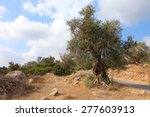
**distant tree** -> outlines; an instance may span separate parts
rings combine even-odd
[[[63,54],[65,55],[60,55],[61,61],[64,67],[68,68],[73,69],[74,65],[75,65],[75,61],[74,61],[72,56],[69,54]]]
[[[142,63],[149,59],[150,55],[150,48],[143,42],[137,42],[133,40],[133,37],[129,36],[127,41],[125,42],[124,46],[126,54],[126,57],[127,63],[138,64]]]
[[[27,62],[27,63],[22,66],[24,67],[35,67],[39,64],[35,61],[31,61]]]
[[[51,67],[55,65],[55,58],[51,56],[47,57],[43,57],[40,61],[40,66],[43,67],[50,67],[51,65]]]
[[[37,59],[37,62],[40,63],[42,59],[43,58],[39,56]]]
[[[94,66],[92,70],[96,72],[97,79],[98,78],[98,82],[100,82],[100,77],[97,77],[100,75],[102,78],[104,77],[108,78],[108,76],[106,72],[107,69],[111,67],[120,67],[118,66],[122,65],[122,51],[123,51],[121,42],[120,37],[121,39],[121,33],[122,27],[121,29],[119,21],[114,20],[110,21],[107,21],[103,22],[96,19],[95,20],[94,14],[95,10],[94,9],[91,5],[88,5],[80,11],[81,18],[76,19],[72,19],[69,21],[67,21],[68,26],[69,25],[71,33],[71,39],[72,40],[68,41],[68,49],[72,54],[77,55],[81,52],[88,53],[90,53],[95,60],[96,61]],[[96,70],[95,68],[96,66]]]
[[[8,68],[4,66],[2,67],[0,67],[0,76],[2,74],[6,74],[8,72]]]
[[[20,65],[16,63],[16,64],[13,62],[9,62],[9,66],[8,67],[9,71],[19,70],[21,67]]]

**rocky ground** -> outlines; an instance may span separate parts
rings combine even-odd
[[[141,89],[132,88],[125,85],[120,85],[116,84],[115,86],[111,87],[99,87],[87,88],[85,85],[85,79],[84,75],[87,74],[92,74],[92,73],[91,69],[87,71],[80,71],[69,76],[63,77],[59,77],[54,75],[50,73],[48,73],[43,76],[29,76],[27,80],[27,85],[24,96],[15,96],[11,99],[18,100],[46,100],[96,100],[109,100],[107,99],[116,100],[129,100],[127,99],[135,100],[139,100],[137,99],[143,100],[150,99],[150,91],[145,90]],[[127,69],[119,70],[109,70],[109,75],[116,78],[126,80],[130,82],[138,83],[149,86],[150,84],[150,75],[149,70],[150,72],[150,66],[146,65],[140,65],[138,66],[134,65],[131,65],[127,66]]]
[[[117,69],[115,70],[109,70],[110,77],[114,77],[119,79],[123,79],[129,81],[138,83],[145,84],[149,85],[150,83],[150,65],[148,64],[142,64],[140,65],[130,65],[126,66],[126,68],[118,70]]]

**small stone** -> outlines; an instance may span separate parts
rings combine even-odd
[[[144,64],[143,67],[148,67],[149,65],[148,64]]]
[[[75,79],[74,77],[74,81],[80,81],[80,77],[76,77]]]
[[[39,99],[41,100],[48,100],[50,99],[46,96],[45,96],[41,98]]]
[[[65,83],[70,84],[73,82],[70,80]]]
[[[67,82],[67,79],[65,77],[64,82]]]
[[[150,91],[146,90],[142,90],[141,94],[150,94]]]
[[[58,94],[58,89],[57,88],[53,88],[51,93],[50,94],[50,95],[57,96]]]
[[[142,79],[145,75],[143,74],[141,74]]]
[[[31,77],[28,82],[29,82],[29,84],[33,83],[33,81],[34,81]]]
[[[79,81],[76,81],[72,84],[74,85],[78,85],[79,83]]]
[[[126,73],[122,73],[125,75],[126,75]]]

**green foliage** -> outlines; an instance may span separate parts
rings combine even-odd
[[[145,62],[149,64],[150,64],[150,59]]]
[[[93,80],[94,76],[91,74],[86,74],[85,76],[84,83],[86,87],[91,88],[92,88],[94,84],[93,85]]]
[[[60,58],[61,56],[61,61],[57,61],[56,60],[55,65],[53,69],[53,73],[56,75],[61,76],[71,75],[69,74],[73,73],[74,69],[74,60],[73,60],[71,55],[67,54],[65,54],[62,56],[61,54]]]
[[[32,68],[26,67],[28,68],[22,68],[22,71],[26,74],[39,75],[43,75],[44,74],[52,71],[52,68],[50,67],[44,67],[46,68],[40,67],[30,67]]]
[[[74,56],[75,65],[74,69],[78,71],[79,70],[83,69],[84,70],[88,70],[92,68],[93,56],[92,58],[91,54],[87,53],[82,53],[81,51],[80,55],[79,55],[75,57]]]
[[[20,65],[16,63],[16,64],[13,62],[9,62],[8,70],[11,71],[18,70],[22,67]]]
[[[7,69],[4,65],[3,67],[0,67],[0,74],[5,75],[8,71],[8,67]]]
[[[53,71],[53,72],[55,75],[62,76],[71,75],[69,74],[73,73],[74,69],[70,67],[65,66],[65,64],[61,62],[59,62],[54,66]]]
[[[68,43],[68,49],[70,53],[70,54],[74,55],[74,57],[78,56],[82,56],[84,58],[84,62],[85,60],[84,56],[88,53],[89,54],[95,59],[101,59],[108,68],[110,67],[114,67],[121,66],[123,62],[122,63],[123,54],[121,40],[121,33],[122,29],[120,26],[120,25],[119,21],[115,20],[102,22],[102,21],[95,19],[94,14],[95,11],[93,7],[89,5],[81,10],[80,13],[80,14],[82,18],[78,19],[73,19],[69,21],[67,21],[67,23],[70,28],[71,33],[72,35],[71,39]]]
[[[121,33],[122,29],[120,25],[120,22],[116,20],[109,21],[105,21],[103,22],[99,20],[94,17],[95,10],[92,5],[88,5],[80,11],[81,18],[73,19],[69,21],[67,21],[67,23],[70,28],[71,35],[71,39],[68,43],[68,49],[71,55],[73,55],[74,59],[74,60],[78,60],[77,65],[77,67],[82,69],[87,67],[88,65],[89,69],[91,66],[92,68],[92,60],[97,60],[96,61],[93,67],[97,69],[92,69],[96,76],[105,72],[109,68],[119,67],[123,66],[124,62],[123,61],[124,53],[121,41]],[[104,82],[107,84],[109,83],[109,78],[107,74],[104,75],[105,79],[108,79]],[[89,79],[87,79],[85,84],[91,84]],[[80,66],[79,62],[83,63],[85,63]],[[91,56],[91,60],[89,56]],[[98,66],[96,67],[94,67],[94,66]]]
[[[67,48],[68,52],[64,55],[60,56],[61,60],[55,60],[55,58],[51,56],[47,57],[39,57],[38,56],[37,61],[30,61],[22,66],[22,67],[18,64],[16,64],[12,62],[9,63],[8,69],[2,68],[0,68],[0,74],[7,73],[9,69],[9,71],[17,70],[21,69],[22,70],[27,74],[44,74],[48,72],[52,72],[56,75],[68,75],[77,70],[83,69],[87,70],[92,68],[92,65],[93,61],[96,61],[98,65],[99,69],[102,75],[102,68],[104,73],[108,68],[119,68],[125,64],[132,63],[138,64],[150,60],[150,49],[146,44],[142,42],[138,42],[134,41],[132,36],[128,36],[128,40],[126,42],[122,42],[121,37],[121,33],[122,29],[120,25],[120,22],[116,20],[107,21],[107,20],[103,22],[100,20],[96,19],[94,15],[95,11],[95,10],[92,5],[88,5],[79,12],[81,16],[82,17],[72,19],[68,21],[67,22],[68,27],[69,26],[71,34],[71,38],[68,42]],[[91,87],[93,85],[91,81],[91,76],[86,76],[85,80],[85,84],[87,87]],[[110,81],[109,80],[107,73],[103,77],[106,83]]]
[[[22,69],[23,72],[27,74],[42,75],[49,72],[53,72],[55,75],[59,75],[62,76],[71,74],[73,71],[73,65],[72,61],[73,62],[70,58],[69,56],[65,55],[63,56],[61,56],[62,61],[55,60],[55,58],[50,56],[51,57],[47,57],[41,58],[43,57],[38,57],[37,62],[35,61],[28,62],[27,64],[23,65],[21,69]]]
[[[23,67],[30,67],[28,68],[33,67],[37,67],[38,63],[35,61],[29,61],[29,62],[24,64]]]
[[[46,67],[51,66],[51,67],[55,66],[55,58],[51,56],[47,57],[45,57],[41,58],[41,59],[38,64],[39,66]]]
[[[133,37],[129,36],[131,37],[128,37],[128,39],[125,43],[124,46],[126,54],[125,56],[126,58],[127,63],[138,64],[143,63],[149,59],[150,57],[150,48],[143,42],[139,42],[133,41]]]

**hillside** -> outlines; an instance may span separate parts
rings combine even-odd
[[[142,65],[142,64],[140,65],[129,65],[125,67],[127,68],[120,70],[109,70],[110,75],[111,77],[115,77],[117,78],[126,80],[131,81],[138,83],[150,84],[150,65],[146,64]]]
[[[116,86],[104,88],[100,87],[96,87],[90,88],[85,87],[84,75],[86,74],[90,74],[93,72],[90,70],[86,71],[79,71],[69,76],[63,77],[56,76],[50,73],[48,73],[42,76],[29,76],[27,81],[28,85],[24,96],[14,97],[11,99],[28,100],[37,100],[41,99],[60,100],[70,100],[68,99],[75,100],[90,100],[109,99],[143,99],[150,99],[150,95],[149,91],[147,91],[139,89],[129,87],[125,85],[120,85],[116,84]],[[148,86],[150,83],[150,72],[149,74],[150,67],[141,65],[137,66],[133,65],[128,65],[126,70],[109,70],[110,74],[117,78],[122,79],[133,82],[137,82]],[[57,96],[50,95],[51,91],[53,88],[57,88],[59,93]]]

